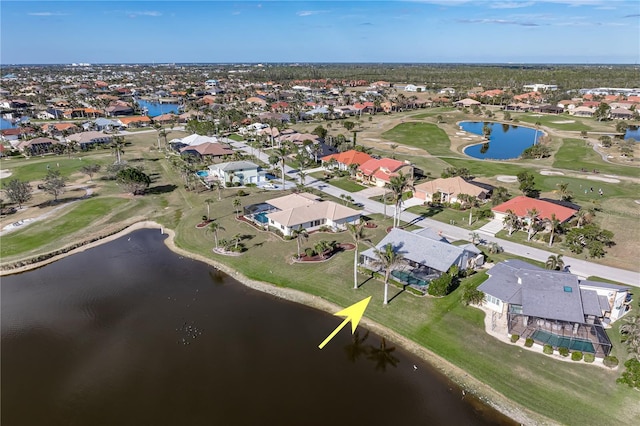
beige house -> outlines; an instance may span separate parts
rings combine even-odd
[[[480,201],[488,198],[488,190],[465,180],[457,175],[456,177],[435,179],[431,181],[425,182],[415,186],[414,197],[427,202],[432,202],[434,193],[441,193],[441,201],[450,203],[459,202],[458,198],[460,194],[464,194],[477,197]]]
[[[302,229],[310,232],[326,226],[334,231],[345,230],[347,224],[357,224],[360,220],[361,212],[331,201],[324,201],[312,194],[306,193],[297,193],[265,201],[277,211],[266,214],[269,225],[278,229],[286,236],[290,236],[293,230]]]

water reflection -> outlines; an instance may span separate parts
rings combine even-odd
[[[367,330],[362,338],[358,329],[357,329],[352,338],[352,342],[344,347],[347,357],[350,362],[354,363],[359,359],[363,357],[368,360],[374,362],[376,371],[386,371],[387,366],[396,367],[400,363],[400,359],[394,356],[395,346],[390,346],[387,342],[385,338],[381,338],[380,344],[377,346],[365,343],[369,336],[369,331]]]

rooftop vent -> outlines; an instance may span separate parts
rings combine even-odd
[[[564,286],[564,288],[563,286],[564,292],[569,293],[573,292],[572,291],[572,287],[568,286]]]

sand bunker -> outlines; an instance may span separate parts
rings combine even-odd
[[[470,137],[464,137],[461,139],[468,140],[472,140],[472,138]]]
[[[542,175],[548,176],[559,175],[564,175],[564,173],[563,172],[546,170],[541,170],[540,173]]]
[[[6,178],[12,175],[12,172],[10,170],[6,170],[0,170],[0,179]]]
[[[609,183],[620,183],[620,181],[619,179],[611,178],[596,176],[587,176],[587,179],[597,181],[601,181]]]
[[[635,203],[640,204],[640,200],[635,200],[634,199]]]
[[[454,134],[459,135],[466,135],[466,132],[457,132]]]
[[[560,120],[558,121],[553,121],[550,123],[559,124],[568,124],[575,123],[575,120]]]
[[[517,182],[517,176],[505,175],[500,175],[495,178],[498,180],[498,181],[508,183],[513,183]]]

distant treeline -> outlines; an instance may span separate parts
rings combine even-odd
[[[480,85],[487,88],[520,87],[525,84],[540,83],[558,85],[560,89],[567,90],[589,87],[637,87],[640,83],[640,67],[629,65],[479,65],[444,64],[314,64],[297,66],[285,65],[269,65],[246,74],[249,79],[267,79],[279,82],[298,80],[324,79],[347,80],[387,81],[391,83],[410,83],[424,85],[428,88],[457,87],[472,87]]]

